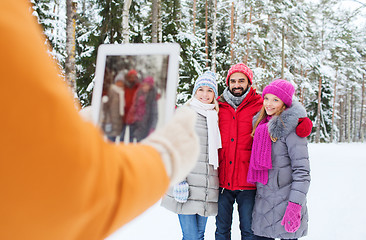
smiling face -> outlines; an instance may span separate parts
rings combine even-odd
[[[240,72],[235,72],[230,76],[228,81],[229,85],[229,90],[234,96],[239,97],[243,95],[247,90],[249,86],[249,84],[248,77],[244,74]]]
[[[280,100],[277,96],[267,93],[264,97],[263,105],[267,114],[271,116],[282,111],[285,106],[285,105],[281,99]]]
[[[119,80],[115,82],[115,85],[121,88],[125,87],[124,86],[124,84],[122,80]]]
[[[127,82],[131,85],[134,85],[137,81],[138,79],[136,74],[127,74],[126,78]]]
[[[142,83],[141,88],[143,92],[147,93],[151,88],[151,86],[150,85],[146,83]]]
[[[214,100],[215,94],[213,90],[213,89],[208,86],[200,86],[197,90],[195,94],[195,98],[197,99],[201,102],[207,104],[212,104]]]

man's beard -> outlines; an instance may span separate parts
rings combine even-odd
[[[130,88],[134,87],[135,84],[137,84],[137,81],[125,81],[125,83],[126,87]]]
[[[242,96],[243,95],[247,92],[248,88],[244,89],[243,87],[238,87],[238,88],[229,89],[230,92],[233,96],[238,97]],[[241,92],[234,93],[234,90],[237,89],[241,89]]]

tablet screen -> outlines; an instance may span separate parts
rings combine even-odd
[[[111,44],[101,45],[98,49],[97,61],[92,103],[94,118],[95,123],[100,126],[109,140],[117,142],[138,142],[145,138],[156,129],[163,125],[173,114],[175,106],[178,77],[179,45],[172,43],[164,43],[160,44],[127,44],[123,45]]]

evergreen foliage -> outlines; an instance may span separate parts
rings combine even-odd
[[[216,72],[218,76],[219,94],[224,90],[227,71],[232,64],[245,61],[254,73],[253,85],[259,92],[274,79],[282,77],[294,83],[297,87],[296,95],[307,109],[309,117],[314,122],[314,128],[309,140],[316,141],[315,134],[319,127],[320,142],[329,142],[332,130],[334,134],[334,141],[350,141],[348,136],[353,135],[352,141],[365,140],[366,126],[366,117],[362,115],[362,84],[365,78],[366,42],[366,27],[362,17],[365,12],[366,5],[355,2],[358,8],[346,9],[341,0],[322,0],[317,3],[301,0],[272,1],[266,0],[217,0],[216,16],[217,20],[216,39]],[[182,104],[190,97],[195,79],[206,70],[211,70],[214,51],[214,0],[197,0],[195,27],[193,21],[193,0],[179,0],[165,1],[159,0],[159,39],[163,42],[177,42],[181,45],[178,94],[177,105]],[[78,4],[76,29],[77,93],[83,107],[90,104],[98,45],[105,43],[122,44],[122,19],[123,1],[111,0],[80,0]],[[49,0],[32,0],[34,14],[42,25],[53,57],[57,59],[62,74],[65,60],[65,31],[59,30],[65,28],[65,1]],[[129,11],[129,42],[134,43],[148,43],[152,41],[151,35],[152,1],[134,0]],[[316,127],[318,107],[318,86],[320,77],[322,79],[321,98],[320,125]],[[231,10],[234,3],[234,38],[231,44]],[[207,7],[207,33],[206,30],[206,5]],[[206,55],[206,36],[208,41]],[[233,49],[233,61],[230,57]]]

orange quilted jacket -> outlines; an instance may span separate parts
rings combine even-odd
[[[118,146],[105,142],[99,129],[81,119],[74,106],[72,97],[63,81],[59,78],[55,63],[51,61],[47,53],[40,27],[36,23],[36,18],[32,16],[28,0],[0,0],[0,107],[1,111],[0,124],[0,239],[25,240],[90,240],[103,239],[118,228],[132,219],[157,201],[167,189],[169,180],[160,156],[156,150],[150,147],[137,144],[133,145]]]

